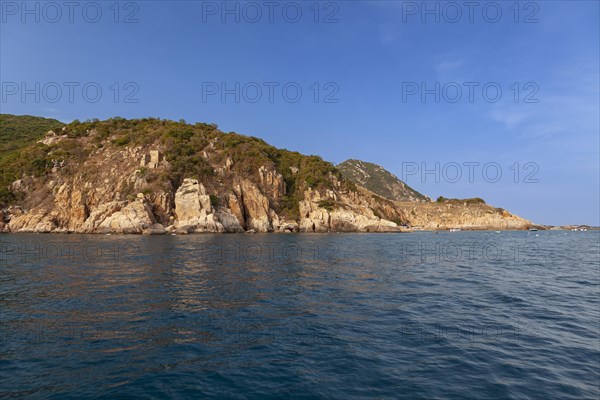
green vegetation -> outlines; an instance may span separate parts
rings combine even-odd
[[[351,159],[345,161],[337,166],[337,168],[345,178],[387,199],[398,201],[428,201],[428,198],[410,187],[388,171],[376,164],[371,163],[358,160]]]
[[[0,114],[0,154],[4,154],[25,147],[33,141],[41,140],[49,130],[53,130],[58,133],[65,124],[57,120],[25,115],[21,116],[6,114]]]
[[[456,199],[452,199],[446,198],[442,196],[439,196],[436,201],[436,202],[441,203],[460,204],[458,203],[463,204],[465,203],[469,205],[480,204],[486,204],[484,200],[482,198],[478,198]]]
[[[216,209],[216,208],[220,206],[220,199],[218,196],[211,194],[210,195],[210,202],[212,207]]]
[[[317,203],[319,207],[323,208],[329,211],[333,210],[335,203],[334,201],[329,199],[324,199],[326,200],[322,200]]]
[[[140,168],[138,174],[147,180],[149,186],[143,190],[145,194],[170,186],[175,191],[187,177],[198,179],[210,190],[222,194],[233,184],[233,180],[246,178],[258,183],[260,166],[265,166],[282,174],[286,190],[279,203],[270,206],[290,218],[298,218],[298,204],[307,188],[321,191],[333,187],[333,180],[339,181],[343,190],[356,190],[354,183],[347,181],[335,167],[318,156],[306,156],[296,152],[275,148],[259,138],[219,131],[216,124],[197,123],[193,124],[156,118],[147,118],[132,120],[116,117],[102,121],[94,119],[83,122],[76,120],[67,125],[55,120],[26,116],[4,115],[0,118],[0,144],[2,151],[0,158],[0,207],[21,201],[8,188],[11,183],[25,176],[32,176],[40,179],[42,184],[51,178],[53,167],[60,166],[60,173],[67,177],[81,174],[85,179],[92,178],[98,173],[96,164],[84,164],[96,149],[110,150],[125,147],[145,147],[158,145],[168,164],[168,168],[155,171]],[[36,143],[51,129],[66,137],[50,145]],[[218,174],[212,166],[229,164],[228,172]],[[210,203],[218,206],[220,199],[215,194]],[[337,205],[328,203],[323,206],[331,210]],[[124,190],[128,196],[136,193]]]
[[[117,146],[124,146],[130,143],[130,138],[127,136],[122,136],[113,140],[112,143],[116,145]]]
[[[202,156],[201,151],[205,146],[207,142],[200,133],[195,132],[192,128],[171,128],[161,135],[161,141],[166,147],[165,155],[172,167],[169,179],[175,188],[179,187],[185,178],[194,178],[203,181],[213,176],[214,172],[212,167]]]
[[[42,139],[49,130],[59,131],[65,125],[57,120],[25,115],[21,116],[6,114],[0,114],[0,206],[5,206],[19,200],[18,196],[11,192],[8,188],[11,183],[18,179],[24,174],[36,176],[42,176],[52,167],[53,163],[46,150],[47,146],[36,142]]]
[[[239,177],[255,177],[261,166],[271,167],[281,173],[286,187],[286,192],[279,205],[274,205],[277,211],[281,211],[290,218],[298,218],[298,204],[303,198],[304,189],[311,188],[317,190],[322,190],[331,186],[331,177],[336,178],[342,182],[343,188],[350,190],[356,190],[355,185],[345,180],[334,166],[317,156],[306,156],[299,153],[273,147],[261,139],[249,136],[245,136],[233,133],[228,133],[218,137],[215,145],[222,151],[222,157],[229,157],[233,162],[233,172]]]

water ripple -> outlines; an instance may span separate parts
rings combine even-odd
[[[502,236],[481,232],[451,233],[314,235],[210,235],[147,237],[143,236],[0,235],[0,351],[0,397],[75,399],[98,398],[249,398],[430,399],[455,398],[491,399],[552,398],[568,399],[599,398],[600,369],[599,232],[508,232]]]

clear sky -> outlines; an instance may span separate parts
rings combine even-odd
[[[276,146],[320,156],[333,163],[355,158],[380,164],[429,197],[482,197],[489,203],[541,224],[600,224],[599,20],[599,1],[556,1],[438,2],[366,1],[230,2],[173,1],[21,2],[1,1],[0,76],[2,83],[1,112],[51,117],[67,122],[75,119],[146,116],[217,123],[221,129],[259,137]]]

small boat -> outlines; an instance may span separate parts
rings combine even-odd
[[[529,231],[538,231],[538,229],[536,228],[531,227],[533,228],[529,228]]]
[[[453,232],[458,232],[462,230],[459,228],[452,228],[448,231]]]

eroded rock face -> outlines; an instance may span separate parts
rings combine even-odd
[[[69,232],[77,230],[85,221],[89,215],[84,193],[72,184],[65,183],[60,186],[55,196],[55,206],[52,212],[55,221],[61,221],[63,226],[61,228]]]
[[[55,192],[52,203],[45,206],[36,208],[27,213],[12,213],[12,217],[8,225],[5,229],[14,232],[38,232],[42,233],[53,232],[73,232],[77,231],[88,217],[88,211],[84,193],[73,185],[73,182],[68,182],[59,186],[55,185]]]
[[[246,226],[245,221],[244,212],[237,195],[233,193],[227,194],[227,204],[231,213],[235,216],[238,222],[242,229],[245,229]],[[237,190],[241,193],[241,189]]]
[[[175,205],[178,225],[188,225],[196,223],[198,218],[200,215],[201,206],[200,199],[201,191],[200,186],[197,180],[186,179],[176,192],[175,199]]]
[[[142,233],[146,230],[154,227],[156,221],[149,206],[142,201],[137,201],[129,204],[117,211],[113,213],[101,222],[99,226],[93,231],[101,233],[122,233],[126,234],[137,233]]]
[[[279,220],[278,216],[270,207],[269,200],[260,190],[255,184],[248,180],[243,180],[235,189],[237,198],[242,199],[241,203],[242,211],[245,221],[245,226],[246,230],[254,230],[257,232],[268,232],[273,231],[273,224],[278,224]]]
[[[34,211],[24,214],[12,217],[8,227],[8,232],[28,232],[47,233],[56,229],[57,227],[52,221],[45,210],[34,210]]]
[[[216,217],[223,227],[224,232],[230,233],[234,233],[243,232],[244,230],[236,216],[228,209],[222,208],[216,213]]]
[[[179,231],[183,231],[187,233],[198,232],[225,232],[224,227],[215,215],[210,201],[210,197],[206,192],[204,186],[195,179],[187,178],[177,191],[175,195],[175,211],[177,219],[175,226]]]
[[[266,166],[261,166],[258,171],[261,185],[265,188],[266,194],[271,198],[276,200],[282,197],[285,193],[285,183],[281,174],[280,174],[275,171],[269,170]]]
[[[196,179],[185,179],[175,193],[168,184],[155,191],[146,192],[148,181],[136,172],[142,150],[129,149],[112,155],[113,162],[120,163],[122,171],[116,166],[87,175],[83,174],[61,180],[58,175],[42,184],[27,176],[11,185],[24,194],[34,193],[23,208],[13,207],[0,211],[0,232],[59,232],[147,234],[216,232],[396,232],[408,229],[402,225],[416,226],[425,229],[527,229],[531,222],[485,204],[400,203],[384,199],[361,187],[356,190],[343,190],[336,179],[332,178],[332,187],[321,191],[307,189],[298,205],[298,217],[291,219],[283,213],[278,213],[286,189],[281,174],[262,166],[258,171],[255,180],[237,178],[220,188],[214,184],[205,186]],[[131,195],[132,188],[136,190],[144,188],[144,194]],[[167,168],[168,162],[160,161],[157,168]],[[211,203],[211,194],[219,199]],[[109,162],[112,156],[102,154]],[[134,160],[128,169],[128,160]]]
[[[152,193],[147,196],[148,200],[151,205],[153,214],[154,214],[158,222],[164,225],[169,223],[173,212],[172,202],[172,198],[171,193],[167,192],[158,192],[156,193]]]
[[[65,233],[69,232],[82,233],[108,233],[141,234],[152,229],[156,232],[163,228],[156,220],[150,206],[143,198],[129,203],[125,202],[113,202],[105,203],[93,208],[89,213],[81,192],[77,190],[72,191],[62,187],[59,191],[60,195],[55,198],[56,202],[61,204],[49,209],[41,207],[19,215],[13,215],[9,223],[4,227],[4,231],[17,232],[27,232],[46,233],[50,232]]]
[[[98,229],[103,222],[113,214],[121,210],[124,205],[124,202],[114,202],[104,203],[93,209],[81,228],[81,231],[88,233],[93,233],[98,232]]]
[[[395,232],[400,231],[396,223],[375,216],[372,209],[360,204],[345,203],[342,195],[338,196],[333,192],[327,194],[327,196],[321,196],[319,192],[308,190],[304,193],[305,199],[300,202],[300,217],[299,230],[305,232]],[[335,207],[335,202],[342,202],[346,207]],[[325,207],[320,205],[325,204]]]

